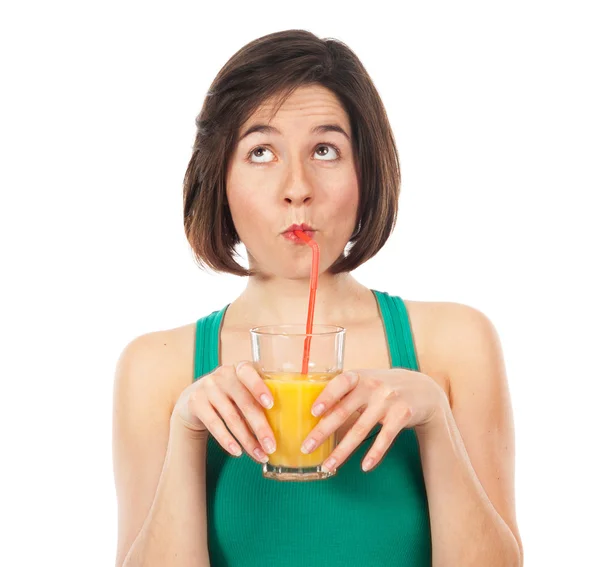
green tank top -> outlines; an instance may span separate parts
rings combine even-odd
[[[263,567],[267,565],[291,567],[326,567],[369,566],[422,567],[431,566],[431,537],[427,499],[416,435],[413,429],[402,430],[377,468],[367,474],[362,471],[361,462],[382,425],[378,424],[332,478],[311,482],[280,482],[262,477],[261,466],[244,453],[241,457],[231,457],[210,435],[207,448],[206,477],[208,543],[211,567]],[[392,367],[401,367],[419,371],[408,315],[402,298],[373,290],[385,328]],[[200,378],[219,366],[219,342],[221,323],[227,306],[197,321],[194,380]]]

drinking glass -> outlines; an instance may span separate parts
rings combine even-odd
[[[336,473],[322,470],[321,466],[337,445],[337,434],[333,434],[310,454],[303,454],[300,449],[302,443],[321,418],[311,415],[311,409],[316,399],[331,379],[342,372],[343,364],[345,331],[343,327],[331,325],[313,325],[312,333],[308,334],[304,325],[273,325],[251,328],[251,336],[253,363],[274,397],[274,406],[264,412],[275,435],[276,451],[269,456],[269,462],[263,465],[263,477],[285,481],[308,481],[328,478]],[[309,352],[307,372],[302,372],[304,355]]]

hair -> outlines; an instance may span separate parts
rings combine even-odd
[[[226,181],[229,160],[235,148],[240,128],[258,107],[267,99],[275,100],[273,115],[297,87],[307,85],[321,85],[334,93],[349,116],[354,157],[357,167],[360,192],[356,227],[344,251],[328,270],[332,274],[351,271],[375,255],[387,241],[396,223],[400,185],[400,167],[397,149],[385,109],[378,93],[366,70],[354,52],[341,41],[329,38],[321,39],[307,30],[286,30],[263,36],[247,44],[234,54],[221,69],[211,85],[195,123],[197,128],[193,153],[186,170],[183,189],[185,233],[199,267],[242,276],[254,275],[234,260],[236,245],[240,243],[227,202]]]

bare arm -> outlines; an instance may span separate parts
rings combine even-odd
[[[210,567],[207,544],[205,482],[205,462],[207,433],[200,434],[194,439],[183,425],[177,424],[175,416],[164,465],[152,506],[140,532],[125,559],[122,567]]]
[[[150,333],[134,340],[124,350],[119,360],[115,379],[113,421],[113,457],[115,481],[118,504],[118,539],[116,567],[129,567],[205,567],[209,566],[206,529],[205,483],[205,455],[208,432],[192,431],[172,415],[174,402],[173,381],[174,373],[187,371],[181,369],[182,361],[191,361],[191,355],[174,346],[170,332]]]
[[[493,325],[483,314],[474,309],[456,303],[443,306],[447,310],[446,327],[439,336],[440,344],[439,352],[451,378],[452,411],[448,410],[427,428],[417,430],[429,502],[433,543],[433,565],[520,567],[523,563],[523,550],[516,520],[514,486],[514,436],[512,412],[500,341]]]

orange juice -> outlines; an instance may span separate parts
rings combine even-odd
[[[328,373],[324,372],[303,374],[290,372],[291,373],[271,373],[263,375],[265,383],[272,393],[274,400],[274,406],[269,410],[265,410],[267,419],[274,433],[276,442],[276,451],[269,456],[269,464],[276,466],[281,466],[293,468],[309,468],[321,465],[334,449],[334,434],[326,440],[310,454],[303,454],[300,449],[303,442],[319,421],[321,417],[314,417],[311,413],[312,406],[329,381],[338,373]]]

